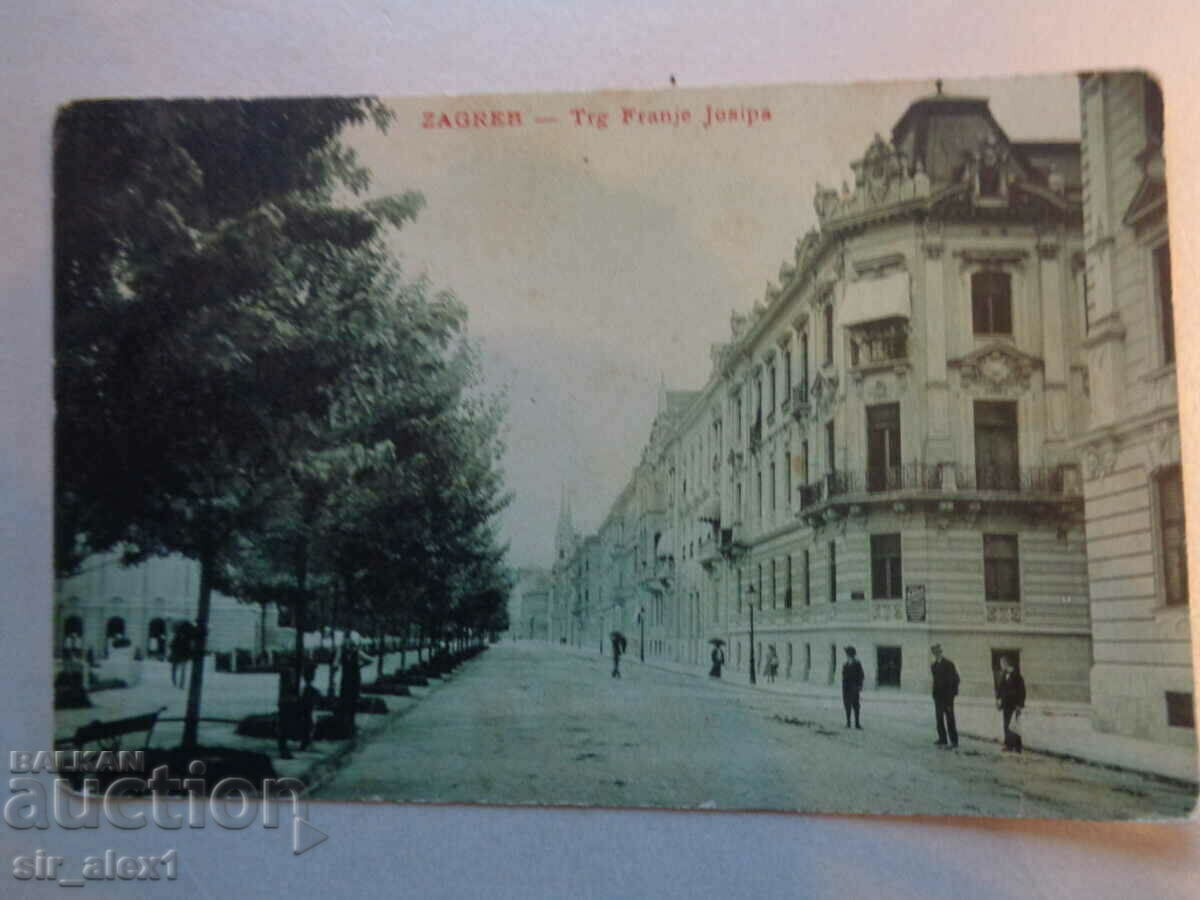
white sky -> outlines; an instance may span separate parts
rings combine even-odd
[[[451,289],[470,309],[470,332],[484,343],[487,382],[507,390],[510,404],[505,472],[515,498],[503,521],[514,564],[548,564],[563,484],[571,491],[576,525],[587,531],[597,527],[638,459],[652,420],[660,379],[673,389],[698,389],[709,375],[709,344],[728,339],[730,310],[747,308],[761,297],[800,236],[816,222],[811,203],[816,180],[839,186],[876,132],[886,135],[911,101],[934,91],[928,81],[840,87],[781,87],[730,90],[678,88],[655,92],[578,95],[554,94],[392,101],[398,117],[386,136],[364,129],[348,136],[374,174],[373,194],[419,189],[427,208],[392,241],[409,275],[427,274],[436,287]],[[997,121],[1013,139],[1079,139],[1077,79],[1064,77],[945,82],[945,93],[989,97]],[[526,126],[506,129],[434,130],[420,128],[423,112],[520,109]],[[615,123],[622,106],[691,111],[696,120],[680,127]],[[701,126],[707,106],[770,107],[771,122]],[[607,130],[575,126],[571,108],[610,112]],[[557,123],[533,124],[534,116],[557,116]]]

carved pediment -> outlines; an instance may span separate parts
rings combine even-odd
[[[1043,361],[1004,343],[996,342],[976,350],[959,359],[949,361],[949,367],[958,371],[962,387],[967,390],[991,393],[1019,393],[1028,389],[1033,372],[1043,367]]]

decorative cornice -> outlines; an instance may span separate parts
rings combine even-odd
[[[868,273],[877,273],[893,267],[903,267],[906,262],[906,257],[901,251],[859,260],[853,261],[853,267],[857,275],[861,276]]]
[[[1029,255],[1027,250],[1019,248],[964,248],[953,252],[954,257],[959,258],[964,267],[971,265],[991,265],[995,266],[1012,265],[1022,265]]]

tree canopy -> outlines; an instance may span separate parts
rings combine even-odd
[[[206,624],[210,592],[218,586],[248,600],[274,599],[298,610],[296,653],[303,653],[304,612],[319,591],[342,591],[347,613],[418,623],[432,634],[450,627],[481,629],[495,611],[455,617],[451,611],[503,587],[503,552],[489,523],[507,501],[499,471],[501,405],[481,392],[477,356],[466,336],[466,308],[423,281],[405,281],[381,236],[415,218],[424,200],[414,193],[362,201],[371,177],[339,138],[346,126],[367,123],[386,129],[391,114],[374,99],[82,102],[62,109],[55,128],[56,566],[67,575],[90,553],[121,547],[127,562],[176,552],[201,563],[197,621]],[[202,679],[193,677],[184,742],[194,743]]]

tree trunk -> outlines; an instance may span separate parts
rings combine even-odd
[[[377,670],[377,680],[382,679],[384,674],[384,661],[386,653],[384,647],[384,639],[382,623],[377,622],[376,629]]]
[[[214,567],[215,563],[214,554],[210,551],[206,551],[201,554],[199,592],[196,622],[197,631],[193,647],[192,672],[188,693],[181,749],[185,751],[194,751],[198,745],[198,729],[205,657],[207,646],[207,630],[209,618]]]
[[[335,696],[335,677],[338,666],[338,655],[336,641],[336,624],[337,602],[335,594],[330,623],[330,658],[327,689],[326,696],[331,697]],[[343,577],[343,588],[350,601],[350,582],[348,578]],[[347,607],[353,608],[352,602],[348,602]]]

